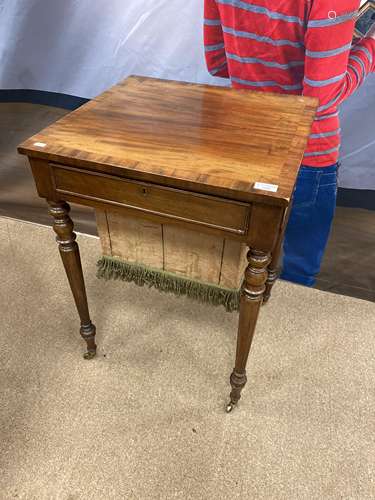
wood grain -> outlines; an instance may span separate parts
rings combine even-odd
[[[209,186],[210,192],[237,199],[272,198],[274,203],[288,202],[291,196],[318,100],[308,98],[175,82],[139,77],[131,77],[57,122],[23,143],[18,149],[21,153],[84,168],[96,168],[106,172],[202,192]],[[253,189],[256,182],[278,184],[278,191],[274,193]],[[43,148],[34,143],[43,143]]]
[[[102,210],[95,210],[96,223],[98,234],[99,235],[103,254],[108,256],[112,256],[112,251],[109,231],[106,211]]]
[[[195,231],[190,231],[177,226],[163,225],[164,252],[164,270],[182,275],[192,279],[215,284],[219,284],[223,244],[223,238],[218,236],[209,235]]]
[[[118,258],[127,262],[143,264],[152,267],[163,269],[163,252],[162,225],[142,218],[124,217],[119,213],[112,211],[107,211],[108,228],[111,241],[112,256]]]
[[[220,285],[227,288],[239,288],[243,280],[244,271],[247,265],[247,260],[246,255],[248,250],[246,244],[233,240],[225,239],[224,244],[222,263],[220,279]]]
[[[247,230],[250,210],[250,204],[226,200],[221,198],[197,194],[192,198],[191,193],[171,188],[158,186],[148,183],[127,180],[104,174],[90,173],[77,169],[55,165],[51,165],[51,173],[56,190],[59,195],[72,195],[86,198],[95,201],[101,201],[119,207],[126,207],[140,212],[139,216],[149,213],[156,215],[163,215],[170,218],[221,229],[238,234],[245,234]]]
[[[146,219],[124,215],[120,212],[100,210],[96,209],[96,215],[97,227],[101,242],[103,255],[115,257],[127,262],[134,262],[185,276],[191,279],[235,289],[240,287],[247,262],[246,256],[247,248],[245,244],[235,240],[225,239],[221,236],[203,233],[187,229],[183,226],[155,223]]]

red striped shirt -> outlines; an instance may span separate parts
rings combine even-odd
[[[233,87],[319,97],[320,104],[303,161],[305,165],[320,167],[332,165],[338,161],[340,142],[340,129],[338,106],[358,88],[369,73],[375,71],[375,39],[366,38],[353,45],[354,19],[361,0],[205,0],[204,38],[207,67],[211,74],[231,79]]]

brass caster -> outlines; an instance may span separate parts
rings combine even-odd
[[[234,409],[236,405],[235,403],[231,402],[227,405],[226,409],[226,413],[231,413]]]
[[[96,351],[89,351],[87,352],[83,355],[84,359],[89,360],[93,359],[96,355]]]

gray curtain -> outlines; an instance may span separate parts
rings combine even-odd
[[[195,82],[225,84],[222,80],[210,77],[205,68],[202,37],[203,0],[0,0],[0,89],[33,89],[67,94],[84,97],[93,97],[130,74],[135,74]],[[375,189],[375,77],[370,75],[361,90],[342,107],[343,146],[340,185],[347,188],[366,189]]]

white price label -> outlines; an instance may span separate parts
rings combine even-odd
[[[255,189],[272,192],[277,192],[279,186],[277,185],[265,183],[256,182],[254,185],[254,189]]]
[[[46,147],[47,144],[45,143],[40,142],[36,142],[32,145],[43,148]]]

